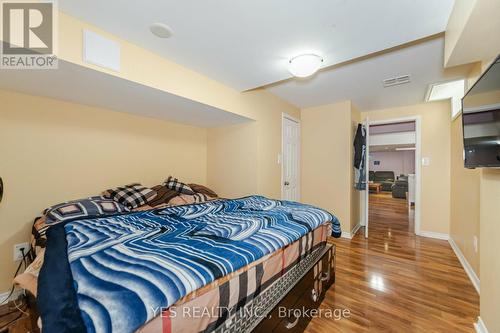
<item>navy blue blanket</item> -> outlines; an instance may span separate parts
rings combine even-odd
[[[332,221],[334,237],[340,237],[340,225],[337,219],[326,211],[311,206],[292,202],[271,200],[258,195],[234,200],[224,200],[90,219],[79,219],[51,227],[47,233],[47,246],[44,263],[39,276],[38,303],[44,332],[132,332],[154,317],[154,309],[168,307],[184,296],[201,287],[293,242],[328,221]]]

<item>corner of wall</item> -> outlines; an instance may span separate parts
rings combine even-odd
[[[350,232],[353,226],[351,225],[352,179],[352,118],[351,101],[344,101],[332,104],[308,108],[301,110],[302,138],[302,147],[301,194],[303,202],[315,205],[329,211],[340,219],[343,231]]]
[[[455,2],[446,27],[445,39],[444,62],[444,67],[447,67],[448,65],[454,49],[456,46],[475,5],[476,0],[456,0]]]
[[[496,169],[482,169],[480,177],[480,232],[481,236],[480,251],[481,282],[480,315],[490,332],[500,332],[500,318],[498,315],[498,302],[500,299],[500,288],[498,288],[498,282],[500,279],[500,260],[498,260],[498,254],[500,250],[498,239],[500,235],[500,225],[499,221],[500,211],[500,170]]]

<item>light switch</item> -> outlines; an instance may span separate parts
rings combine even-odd
[[[430,164],[430,157],[423,157],[422,160],[422,166],[429,166]]]

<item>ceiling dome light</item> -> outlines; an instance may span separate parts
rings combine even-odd
[[[296,77],[302,77],[302,78],[310,76],[317,72],[320,68],[323,62],[323,58],[317,55],[313,54],[305,54],[294,57],[290,60],[288,69],[291,74]]]
[[[173,32],[171,28],[165,24],[161,23],[155,23],[150,26],[150,31],[156,36],[162,38],[168,38],[172,36]]]

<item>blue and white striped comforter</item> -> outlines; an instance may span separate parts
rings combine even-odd
[[[156,308],[168,307],[187,294],[211,282],[291,243],[327,221],[332,221],[334,236],[340,236],[339,221],[325,210],[293,202],[271,200],[258,195],[234,200],[221,200],[192,205],[181,206],[93,219],[82,219],[67,223],[63,229],[67,244],[67,255],[81,321],[88,332],[132,332],[154,317]],[[42,307],[51,297],[43,293]],[[58,274],[42,270],[41,274]]]

